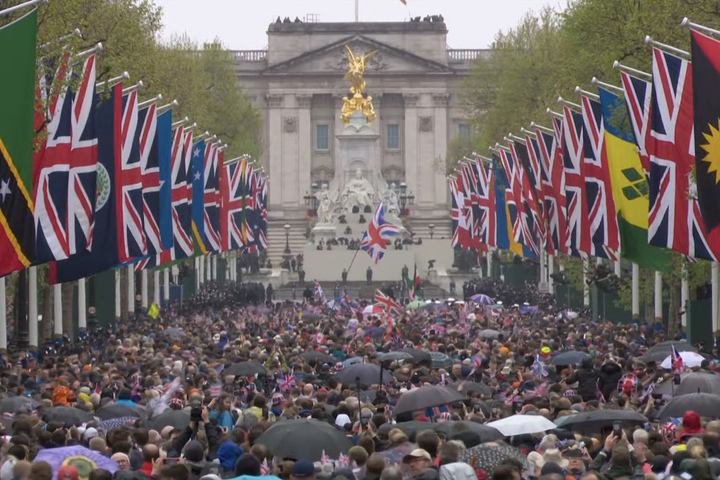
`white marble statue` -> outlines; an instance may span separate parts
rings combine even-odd
[[[389,214],[397,216],[400,212],[398,195],[396,189],[395,184],[392,184],[389,189],[387,189],[383,196],[383,202],[385,209],[385,211]]]
[[[334,208],[332,199],[330,198],[330,194],[327,188],[324,188],[315,194],[318,200],[317,215],[318,223],[333,223],[333,212]]]
[[[361,213],[366,206],[373,208],[375,192],[370,182],[364,178],[361,170],[357,169],[354,177],[348,180],[342,193],[342,201],[343,209],[347,212],[352,212],[353,207],[357,207]]]

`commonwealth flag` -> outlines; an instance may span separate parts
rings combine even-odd
[[[25,268],[34,260],[34,209],[30,190],[32,186],[33,131],[35,102],[37,11],[33,11],[0,29],[0,64],[2,73],[0,77],[0,260],[0,276]]]
[[[648,269],[667,272],[671,268],[669,251],[648,244],[648,223],[649,193],[648,186],[636,144],[627,108],[623,99],[607,90],[600,88],[599,92],[604,120],[607,155],[620,236],[621,254],[624,258]]]
[[[713,231],[720,225],[720,89],[720,42],[696,31],[691,32],[693,74],[694,110],[694,132],[696,179],[700,211],[708,232],[711,236],[718,233]]]

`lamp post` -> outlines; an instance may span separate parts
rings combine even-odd
[[[430,233],[430,239],[433,239],[434,233],[434,231],[435,225],[432,223],[428,225],[428,226]]]
[[[285,224],[283,228],[285,229],[286,243],[284,251],[285,256],[286,255],[290,255],[291,251],[289,245],[289,232],[291,228],[290,224]]]

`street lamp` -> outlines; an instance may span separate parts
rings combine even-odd
[[[433,239],[435,225],[431,223],[431,224],[428,225],[428,227],[430,231],[430,239]]]
[[[285,229],[286,241],[286,243],[284,253],[286,255],[290,255],[291,253],[289,245],[289,232],[291,228],[290,224],[285,224],[283,228]]]

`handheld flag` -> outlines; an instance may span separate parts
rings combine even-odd
[[[378,289],[375,294],[375,302],[379,304],[388,312],[394,310],[399,313],[402,313],[402,308],[389,296],[384,293]]]
[[[541,379],[547,377],[549,373],[547,367],[540,357],[540,355],[536,355],[535,361],[531,368],[534,378]]]
[[[383,256],[387,245],[392,237],[398,234],[400,230],[397,226],[387,222],[384,219],[384,208],[381,202],[377,208],[372,220],[368,226],[368,229],[364,235],[361,244],[361,248],[368,253],[373,260],[377,263]]]
[[[148,317],[155,319],[157,318],[160,312],[160,310],[157,304],[153,303],[149,309],[148,312]]]
[[[682,373],[683,364],[683,360],[680,354],[676,348],[674,344],[671,347],[671,361],[672,371],[673,375]]]

